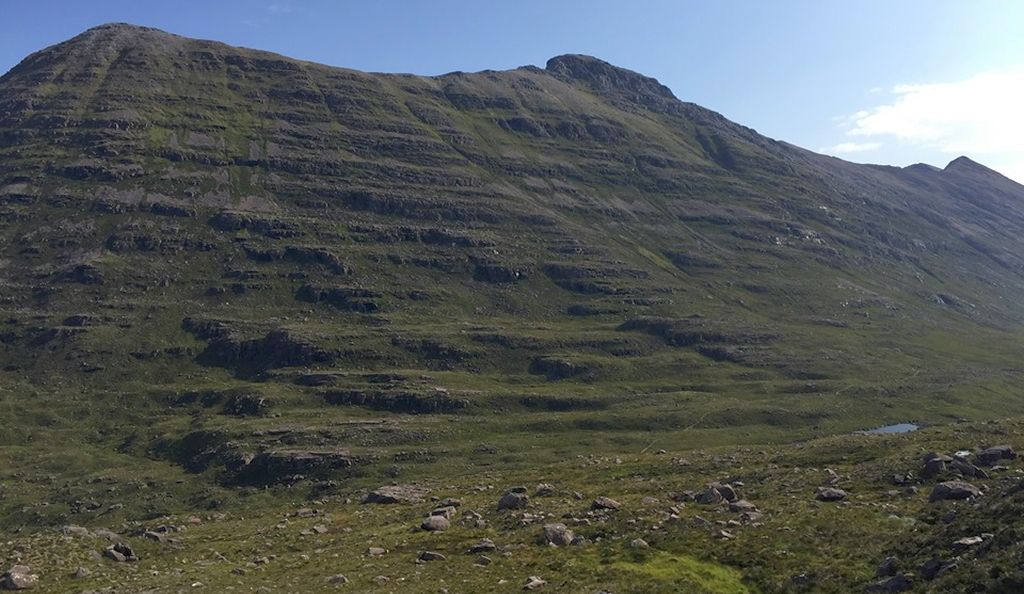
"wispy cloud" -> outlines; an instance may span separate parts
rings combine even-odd
[[[853,142],[845,142],[819,149],[819,152],[830,154],[846,154],[867,152],[879,149],[882,145],[878,142],[867,142],[863,143]]]
[[[838,145],[834,149],[870,144],[880,139],[891,138],[902,144],[934,150],[951,155],[965,154],[983,159],[1020,180],[1024,170],[1024,66],[1007,70],[983,72],[959,81],[927,84],[902,84],[891,88],[889,101],[857,112],[847,117],[842,124],[852,141]]]
[[[250,28],[261,28],[268,23],[274,18],[289,14],[294,12],[293,7],[287,3],[279,2],[266,5],[263,13],[258,12],[242,20],[243,25]]]

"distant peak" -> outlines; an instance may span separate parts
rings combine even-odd
[[[953,160],[949,162],[949,165],[946,165],[945,169],[954,169],[966,167],[982,167],[978,164],[973,161],[962,155]]]
[[[581,82],[600,93],[615,92],[626,93],[633,98],[650,107],[668,100],[677,101],[671,90],[655,79],[624,68],[616,66],[592,56],[577,54],[567,54],[554,57],[547,61],[546,70],[553,75],[563,80]]]
[[[157,29],[123,22],[112,22],[95,26],[83,32],[83,34],[88,34],[92,32],[117,31],[161,31]]]
[[[931,173],[940,172],[941,169],[932,165],[922,162],[903,167],[904,170],[911,171],[926,172]]]
[[[149,37],[160,37],[173,38],[177,36],[159,29],[131,24],[118,22],[119,23],[108,23],[96,26],[88,29],[74,38],[79,40],[114,39]]]
[[[965,156],[960,156],[949,163],[943,170],[943,172],[950,173],[972,173],[989,176],[994,176],[1005,177],[1000,173],[992,169],[974,161]]]

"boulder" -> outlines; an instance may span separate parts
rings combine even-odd
[[[982,543],[984,539],[980,536],[972,536],[970,537],[966,537],[959,539],[952,544],[952,548],[955,550],[964,550],[978,545]]]
[[[891,556],[881,562],[876,569],[876,577],[881,578],[895,576],[899,569],[899,558]]]
[[[456,514],[456,508],[452,506],[448,506],[446,507],[440,507],[433,509],[430,513],[431,516],[439,515],[444,517],[450,519]]]
[[[440,515],[434,515],[426,518],[421,524],[421,529],[428,531],[443,531],[448,529],[450,525],[448,518]]]
[[[909,590],[913,587],[913,583],[906,575],[899,574],[884,578],[869,585],[865,591],[869,593],[887,594],[903,592]]]
[[[944,500],[961,500],[981,496],[981,490],[971,484],[963,481],[948,481],[937,484],[933,489],[928,500],[932,502]]]
[[[524,509],[528,506],[529,498],[525,493],[509,492],[500,499],[497,507],[498,511],[507,510],[519,510]]]
[[[543,528],[543,534],[546,543],[561,547],[570,545],[575,537],[574,533],[562,523],[546,524]]]
[[[365,496],[362,502],[365,504],[396,504],[417,503],[423,500],[427,493],[427,490],[419,487],[404,485],[393,485],[381,487],[370,492]]]
[[[760,522],[763,518],[763,514],[758,511],[748,511],[740,514],[740,522],[753,523]]]
[[[979,464],[986,466],[991,466],[996,462],[1003,459],[1016,459],[1016,454],[1010,445],[999,445],[984,449],[979,453],[977,457]]]
[[[989,477],[988,473],[984,470],[964,460],[956,459],[949,465],[949,469],[959,474],[964,477],[983,479],[988,479]]]
[[[418,556],[417,560],[421,562],[442,561],[446,560],[446,556],[441,553],[434,551],[422,551]]]
[[[724,500],[730,502],[737,500],[739,497],[734,488],[730,485],[718,483],[715,483],[710,486],[719,492]]]
[[[829,487],[825,488],[819,488],[816,495],[817,500],[825,502],[834,502],[842,500],[847,497],[847,493],[841,489]]]
[[[121,542],[119,542],[105,549],[103,555],[112,560],[119,562],[130,562],[139,561],[138,557],[130,546]]]
[[[621,508],[621,504],[615,500],[607,497],[602,496],[596,498],[591,505],[591,510],[617,510]]]
[[[724,499],[721,493],[714,487],[709,487],[695,495],[695,500],[698,504],[707,505],[715,505],[721,503]]]
[[[71,536],[85,538],[93,537],[93,534],[87,529],[81,526],[69,525],[61,527],[61,532],[66,536]]]
[[[490,552],[496,550],[496,545],[491,539],[483,538],[477,543],[471,546],[468,551],[471,554],[477,554],[485,552]]]
[[[947,466],[947,461],[939,458],[933,458],[925,463],[921,476],[927,479],[932,478],[946,472]]]
[[[527,579],[523,589],[532,591],[533,590],[537,590],[543,587],[547,582],[541,578],[537,576],[531,576],[527,578]]]
[[[750,502],[746,500],[740,500],[734,501],[729,504],[729,510],[736,513],[753,512],[757,511],[756,506]]]
[[[957,567],[956,561],[946,561],[934,556],[919,567],[919,572],[924,579],[929,581],[934,579],[941,574]]]
[[[922,463],[926,464],[931,461],[935,460],[939,460],[943,462],[952,462],[953,458],[945,454],[940,453],[936,452],[931,452],[926,454],[922,458]]]
[[[33,588],[37,585],[39,580],[38,575],[31,573],[31,569],[27,566],[23,565],[15,565],[4,574],[0,580],[0,589],[9,590],[25,590]]]

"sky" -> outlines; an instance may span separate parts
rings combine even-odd
[[[1024,183],[1024,0],[630,0],[431,0],[178,0],[171,2],[128,0],[1,0],[0,5],[0,72],[5,72],[30,53],[108,21],[153,26],[173,33],[272,51],[301,59],[369,71],[433,74],[542,65],[551,57],[566,53],[589,54],[658,79],[683,100],[698,103],[773,138],[854,161],[900,165],[926,162],[940,167],[963,154]]]

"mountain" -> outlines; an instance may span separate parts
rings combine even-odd
[[[1019,355],[1024,301],[1024,187],[963,156],[943,168],[858,165],[772,140],[698,105],[681,101],[656,80],[585,55],[563,55],[539,67],[429,77],[359,72],[112,23],[31,55],[0,79],[0,385],[9,420],[0,458],[17,490],[0,499],[0,526],[34,528],[95,518],[132,522],[189,509],[245,507],[253,494],[302,484],[320,494],[382,481],[535,470],[586,453],[779,444],[905,421],[935,424],[1024,413]],[[107,510],[106,479],[126,493],[145,488],[161,492]],[[765,590],[772,579],[743,576]]]

